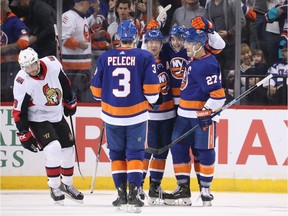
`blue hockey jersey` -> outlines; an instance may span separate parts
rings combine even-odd
[[[189,118],[197,118],[196,111],[201,110],[206,106],[214,111],[222,107],[226,99],[224,89],[222,88],[220,67],[214,55],[209,53],[199,59],[191,61],[186,67],[186,70],[183,77],[180,89],[181,89],[180,100],[178,111],[178,115]]]
[[[149,116],[148,111],[148,103],[155,103],[159,97],[160,87],[156,69],[156,63],[152,54],[145,50],[134,48],[120,48],[107,51],[98,58],[96,71],[92,81],[91,89],[92,93],[96,100],[101,100],[102,114],[102,119],[106,122],[110,124],[123,126],[136,124],[148,120]]]

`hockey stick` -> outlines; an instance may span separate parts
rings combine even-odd
[[[213,114],[212,114],[211,118],[212,118],[219,114],[223,111],[230,107],[230,106],[234,104],[249,94],[268,80],[274,76],[271,74],[270,74],[247,90],[237,97],[231,101],[219,110]],[[146,149],[145,150],[147,153],[156,154],[158,155],[164,152],[177,143],[189,135],[194,131],[200,127],[198,123],[197,125],[196,125],[192,128],[166,146],[162,148],[158,149],[149,147]]]
[[[56,41],[58,53],[60,62],[62,63],[62,54],[60,44],[59,36],[57,26],[56,24],[52,25],[54,26],[55,37],[55,41]]]
[[[79,172],[82,178],[83,180],[84,178],[80,169],[79,159],[78,154],[76,142],[76,139],[74,131],[74,127],[72,119],[72,116],[70,115],[69,114],[71,127],[73,137],[75,142],[74,147],[75,145],[75,150],[76,158],[78,169]]]
[[[102,125],[102,129],[101,130],[99,143],[97,152],[96,157],[96,162],[94,171],[92,180],[91,185],[90,193],[93,193],[94,188],[95,184],[96,178],[98,167],[99,160],[100,156],[103,137],[104,135],[105,124],[103,121]]]

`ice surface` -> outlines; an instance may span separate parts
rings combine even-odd
[[[49,190],[3,190],[0,192],[1,200],[1,205],[0,216],[7,216],[68,216],[105,215],[136,215],[132,213],[127,213],[117,212],[115,207],[113,207],[111,203],[117,196],[116,191],[105,191],[97,190],[92,194],[88,191],[83,191],[85,196],[83,205],[66,198],[64,206],[55,205],[54,202],[50,197]],[[188,207],[176,206],[149,206],[146,201],[141,213],[137,214],[138,215],[147,215],[152,216],[157,215],[170,216],[168,215],[183,216],[209,216],[222,216],[227,215],[231,216],[236,215],[254,216],[258,215],[265,216],[281,216],[283,215],[288,216],[288,194],[247,193],[227,193],[213,192],[214,198],[212,207],[201,207],[202,203],[201,199],[197,200],[199,193],[192,193],[192,206]]]

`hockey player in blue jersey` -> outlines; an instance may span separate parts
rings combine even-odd
[[[157,75],[156,63],[152,54],[145,50],[134,48],[137,38],[137,28],[131,20],[126,20],[119,24],[118,31],[121,47],[107,51],[98,58],[97,67],[92,82],[91,89],[95,99],[101,100],[102,111],[101,116],[106,126],[106,132],[113,179],[118,192],[118,197],[112,204],[122,210],[127,210],[130,212],[139,212],[144,203],[139,198],[138,192],[142,181],[144,153],[146,139],[147,121],[149,117],[148,108],[148,103],[154,105],[160,103],[159,97],[160,87],[159,81]],[[126,192],[127,182],[129,186],[129,193]]]
[[[187,61],[191,58],[187,56],[186,50],[184,47],[183,33],[188,29],[186,27],[179,25],[180,26],[175,26],[170,30],[169,37],[169,42],[164,44],[161,52],[165,54],[167,63],[168,63],[172,75],[171,84],[172,92],[174,99],[175,105],[179,104],[180,91],[180,87]],[[215,27],[210,21],[205,18],[201,16],[196,16],[191,22],[191,26],[197,29],[202,30],[206,33],[207,37],[207,41],[204,47],[206,51],[213,54],[217,54],[221,52],[225,47],[225,43],[219,34],[215,31]]]
[[[156,61],[156,68],[159,80],[161,87],[161,93],[163,96],[163,104],[159,106],[157,110],[150,109],[149,114],[150,118],[148,122],[148,146],[154,148],[161,148],[167,145],[171,142],[171,136],[175,119],[176,114],[170,84],[171,77],[170,76],[170,72],[165,63],[165,58],[161,55],[159,55],[162,47],[164,38],[160,30],[156,29],[152,29],[145,34],[144,41],[146,45],[148,51],[152,53]],[[152,205],[159,204],[163,203],[163,199],[165,195],[160,186],[163,176],[165,168],[168,150],[163,153],[158,155],[154,154],[151,160],[151,154],[145,153],[144,165],[143,174],[143,184],[149,167],[150,173],[150,179],[149,186],[150,184],[148,195],[149,196],[148,203]],[[140,198],[144,199],[143,194]],[[148,166],[150,161],[150,167]]]
[[[171,194],[165,196],[165,204],[170,205],[191,205],[190,177],[191,165],[190,150],[191,148],[194,156],[194,167],[197,177],[201,195],[203,206],[212,206],[211,202],[214,198],[210,193],[210,187],[214,174],[215,152],[216,122],[217,118],[211,119],[211,114],[223,106],[225,99],[225,93],[221,81],[221,74],[219,65],[214,55],[205,51],[204,47],[206,43],[207,37],[203,31],[190,28],[184,34],[184,45],[191,60],[187,65],[181,85],[181,89],[178,113],[174,127],[172,137],[173,141],[198,124],[200,126],[194,133],[188,136],[171,147],[174,170],[178,185],[175,191]]]
[[[182,36],[185,32],[188,29],[184,26],[180,25],[176,26],[175,26],[170,30],[169,37],[169,42],[165,43],[161,51],[161,55],[165,56],[166,57],[166,61],[170,70],[171,74],[171,87],[174,100],[175,104],[177,105],[179,104],[180,92],[180,87],[183,76],[187,62],[188,58],[186,51],[184,48],[184,40]]]

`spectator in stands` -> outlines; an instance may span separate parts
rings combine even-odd
[[[260,86],[250,93],[240,101],[242,106],[242,104],[251,105],[267,105],[268,103],[267,93],[267,89],[262,86],[264,85],[260,85]],[[245,72],[247,85],[246,83],[247,89],[249,89],[250,88],[257,83],[264,77],[261,71],[259,70],[254,70],[251,68]]]
[[[263,50],[257,49],[253,51],[252,52],[252,66],[253,70],[257,70],[259,74],[264,75],[267,73],[268,69],[268,65],[265,58]]]
[[[250,26],[250,30],[253,32],[257,32],[257,47],[253,45],[253,41],[250,48],[254,49],[259,49],[263,50],[266,60],[267,58],[267,52],[265,38],[266,33],[265,35],[266,24],[264,16],[267,11],[268,10],[267,5],[268,0],[254,0],[253,6],[252,7],[256,14],[256,18],[255,22],[251,25]]]
[[[226,87],[227,71],[235,69],[235,38],[236,6],[236,0],[207,0],[206,6],[208,17],[208,19],[214,23],[216,30],[226,43],[226,45],[222,52],[215,56],[219,62],[221,67],[222,79],[222,83],[224,88]],[[241,28],[245,27],[246,23],[245,17],[243,12],[244,11],[240,10]]]
[[[38,54],[40,58],[47,56],[52,55],[56,56],[56,43],[55,39],[54,26],[53,26],[56,22],[56,12],[54,8],[50,5],[45,2],[37,0],[13,0],[11,5],[17,6],[24,16],[24,21],[29,29],[29,46],[34,48],[34,49]]]
[[[243,93],[246,89],[246,77],[241,75],[245,75],[246,70],[250,69],[252,65],[252,53],[248,44],[244,43],[242,43],[241,46],[241,62],[240,66],[241,80],[241,93]]]
[[[2,14],[1,23],[1,102],[13,102],[13,85],[14,79],[16,75],[20,69],[18,62],[18,55],[19,51],[29,46],[28,27],[10,10],[9,5],[9,0],[1,0],[1,16]]]
[[[277,63],[273,64],[269,69],[267,73],[268,74],[273,74],[274,77],[262,85],[267,88],[267,95],[269,99],[271,104],[283,105],[287,105],[287,94],[288,74],[288,67],[287,60],[288,56],[287,51],[287,39],[285,43],[284,43],[281,51],[282,55],[282,60],[281,60]]]
[[[281,37],[278,38],[278,41],[276,37],[276,43],[278,42],[278,51],[277,49],[278,54],[278,58],[281,59],[283,55],[282,55],[281,51],[282,52],[283,45],[287,43],[286,42],[288,38],[288,29],[287,24],[288,26],[287,15],[287,10],[288,6],[287,4],[287,0],[283,1],[280,2],[282,3],[277,4],[273,7],[268,10],[268,11],[265,15],[266,21],[269,23],[273,23],[274,21],[278,21],[279,25],[279,28]],[[271,55],[269,51],[269,57],[275,59],[275,55],[273,52]],[[275,50],[275,46],[269,46],[268,48],[270,49],[267,50],[271,51],[270,48],[274,50]],[[272,41],[268,40],[270,41],[267,40],[267,45],[271,44]]]
[[[191,26],[191,20],[197,16],[202,16],[207,17],[207,14],[205,9],[201,6],[200,5],[199,0],[185,0],[185,2],[181,8],[176,9],[173,15],[171,26],[171,27],[175,25],[183,25],[187,28],[190,28]]]
[[[93,98],[89,88],[90,88],[90,83],[93,73],[91,70],[92,55],[90,34],[89,30],[89,26],[93,25],[97,20],[97,14],[98,10],[93,14],[87,18],[85,16],[90,8],[92,3],[95,2],[92,0],[74,0],[75,4],[73,8],[62,14],[62,61],[63,67],[72,83],[72,88],[75,92],[79,102],[86,102],[93,101]]]
[[[171,8],[167,11],[167,18],[165,26],[161,29],[162,34],[163,32],[164,37],[167,36],[169,37],[169,33],[171,29],[171,25],[174,12],[176,9],[182,6],[182,1],[180,0],[159,0],[160,6],[161,4],[164,8],[168,5],[171,4]]]
[[[115,7],[117,9],[115,9],[118,15],[118,18],[113,22],[109,25],[107,30],[110,36],[112,45],[114,48],[120,46],[120,41],[118,36],[117,33],[118,26],[122,21],[131,19],[132,20],[133,18],[130,13],[131,13],[131,1],[129,0],[118,0]],[[140,27],[140,23],[136,23],[137,28],[139,29]]]
[[[252,8],[250,1],[246,0],[242,0],[241,3],[242,10],[245,16],[246,20],[246,25],[241,33],[242,43],[248,43],[251,49],[255,49],[259,48],[258,40],[257,35],[257,31],[255,27],[254,27],[256,19],[256,13]]]

